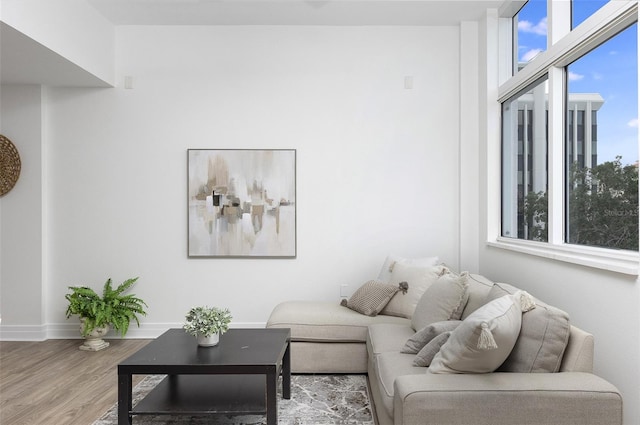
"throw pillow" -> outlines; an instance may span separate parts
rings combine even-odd
[[[449,338],[452,332],[451,331],[445,332],[435,337],[418,352],[412,363],[414,366],[423,367],[427,367],[431,365],[432,360]]]
[[[432,323],[450,320],[459,320],[461,316],[468,299],[468,273],[465,272],[460,275],[448,272],[443,275],[426,290],[417,305],[412,316],[412,326],[414,330],[422,329]]]
[[[486,303],[486,298],[494,283],[494,282],[481,275],[470,273],[468,281],[469,285],[468,290],[469,298],[464,310],[461,320],[467,317],[474,311]]]
[[[408,285],[407,291],[398,291],[381,312],[381,314],[411,318],[418,302],[427,289],[448,269],[441,265],[427,267],[398,263],[394,266],[389,283],[397,285],[405,281]]]
[[[560,309],[553,307],[536,300],[536,308],[523,314],[520,334],[512,351],[506,360],[497,371],[504,372],[521,372],[525,373],[540,372],[554,373],[559,371],[564,353],[569,339],[571,325],[568,314]],[[506,294],[514,294],[519,290],[514,287],[503,283],[495,283],[485,300],[490,301]]]
[[[521,291],[513,295],[506,295],[496,299],[481,307],[464,320],[451,334],[447,341],[435,356],[428,369],[432,373],[489,373],[495,371],[507,358],[514,346],[520,331],[522,316],[522,310],[521,303],[524,296]]]
[[[399,289],[398,285],[393,285],[373,280],[367,282],[357,289],[351,297],[347,301],[343,300],[342,304],[351,309],[367,316],[376,316],[384,307]]]
[[[383,282],[390,283],[391,274],[396,264],[400,263],[403,264],[427,267],[437,265],[439,261],[438,256],[418,258],[405,258],[394,255],[388,255],[379,273],[377,280]]]
[[[454,330],[462,322],[458,320],[449,320],[447,321],[436,322],[428,325],[414,334],[405,344],[401,350],[402,353],[414,354],[419,352],[423,347],[436,337],[444,333]]]

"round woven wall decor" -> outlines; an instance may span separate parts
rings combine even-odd
[[[19,154],[15,146],[9,139],[2,135],[0,135],[0,196],[2,196],[9,192],[15,185],[19,177],[21,169],[21,163]]]

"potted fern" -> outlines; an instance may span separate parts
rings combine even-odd
[[[85,342],[79,349],[90,351],[97,351],[110,346],[102,338],[108,331],[111,326],[124,337],[128,330],[130,322],[134,320],[140,326],[139,315],[146,315],[144,308],[148,305],[141,299],[132,294],[124,294],[138,279],[138,277],[126,280],[114,289],[110,277],[103,286],[102,296],[87,286],[72,286],[68,288],[72,291],[64,296],[69,302],[66,312],[67,318],[76,315],[80,316],[81,326],[81,334],[85,338]]]
[[[198,306],[190,309],[186,316],[186,321],[182,328],[188,333],[196,337],[200,346],[208,347],[218,345],[220,335],[227,331],[232,318],[229,310],[225,308],[202,306]]]

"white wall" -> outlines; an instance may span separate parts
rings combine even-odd
[[[2,253],[0,267],[0,312],[4,329],[18,332],[25,338],[38,340],[46,337],[44,305],[43,273],[45,257],[43,251],[44,202],[43,161],[44,142],[43,127],[45,120],[43,106],[44,101],[43,92],[40,86],[3,86],[0,102],[0,114],[2,118],[0,133],[9,138],[16,147],[20,155],[21,163],[20,177],[12,190],[0,198],[0,245]]]
[[[459,162],[460,205],[458,213],[460,217],[459,270],[466,270],[477,272],[480,266],[478,253],[479,237],[479,203],[480,183],[478,179],[480,162],[479,157],[480,124],[479,119],[479,93],[480,89],[478,35],[478,22],[462,22],[460,30],[460,48],[461,52],[460,69],[461,76],[460,89],[460,147],[458,152]]]
[[[458,225],[459,29],[455,28],[329,27],[121,27],[117,37],[117,82],[132,76],[134,89],[52,89],[50,95],[49,208],[51,259],[47,322],[57,329],[64,323],[66,286],[77,284],[101,285],[109,275],[117,281],[133,276],[141,276],[134,292],[149,303],[149,314],[141,331],[131,329],[132,337],[180,323],[189,306],[205,303],[230,307],[236,325],[263,324],[276,303],[289,299],[314,299],[339,300],[339,285],[348,283],[350,292],[377,274],[387,253],[409,256],[439,255],[452,266],[457,266]],[[187,259],[186,154],[187,148],[293,148],[297,150],[298,257],[293,260]],[[405,76],[413,76],[413,89],[404,89]]]

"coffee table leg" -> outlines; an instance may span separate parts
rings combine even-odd
[[[130,414],[132,407],[132,374],[118,374],[118,425],[132,425],[132,417]]]
[[[282,372],[283,399],[290,399],[291,395],[291,376],[290,353],[290,344],[288,341],[287,344],[283,359]]]
[[[278,376],[274,371],[267,372],[266,381],[266,407],[267,425],[278,425],[277,416],[277,386]]]

